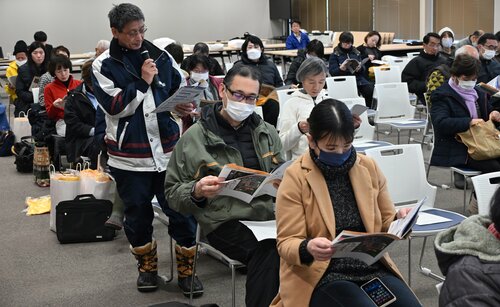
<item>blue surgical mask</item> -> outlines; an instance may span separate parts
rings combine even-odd
[[[326,152],[320,149],[320,153],[318,157],[319,160],[325,164],[331,166],[339,166],[345,163],[350,156],[352,151],[352,146],[351,148],[345,152],[341,154],[340,154],[333,152]]]

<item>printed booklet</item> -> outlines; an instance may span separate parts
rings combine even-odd
[[[350,231],[343,231],[332,241],[332,245],[335,249],[335,252],[331,258],[343,258],[348,257],[358,259],[364,262],[368,265],[371,265],[380,259],[387,251],[390,246],[395,242],[404,238],[410,233],[418,218],[418,213],[425,202],[426,197],[416,204],[408,214],[404,218],[398,219],[392,222],[387,233],[373,233],[369,234],[365,233]]]
[[[219,175],[219,177],[225,178],[225,185],[219,194],[234,197],[246,202],[250,203],[253,198],[266,194],[275,197],[280,183],[286,169],[293,161],[286,161],[270,173],[243,167],[235,164],[226,164]]]

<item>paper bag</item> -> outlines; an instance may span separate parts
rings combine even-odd
[[[31,136],[31,126],[28,119],[27,115],[22,111],[19,113],[19,117],[14,118],[14,120],[12,126],[12,130],[15,136],[17,141],[21,140],[22,137],[27,136]]]
[[[469,130],[457,134],[456,138],[467,146],[469,155],[475,160],[482,160],[495,159],[500,157],[500,131],[496,129],[496,128],[492,121],[488,121],[486,122],[478,123],[470,127]]]
[[[113,202],[116,189],[115,183],[109,175],[101,171],[88,169],[83,169],[80,173],[81,180],[79,194],[92,194],[96,199],[100,199],[109,200]]]
[[[51,199],[50,222],[50,229],[56,233],[56,207],[61,201],[72,200],[79,194],[80,184],[80,177],[78,172],[73,170],[68,171],[63,173],[56,173],[53,164],[50,167],[50,191]]]

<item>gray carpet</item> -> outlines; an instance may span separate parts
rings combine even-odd
[[[21,174],[16,172],[13,157],[0,158],[1,181],[0,230],[0,306],[147,306],[152,304],[175,300],[187,302],[178,289],[175,281],[161,286],[160,290],[153,293],[139,293],[135,287],[137,273],[134,260],[129,251],[127,239],[122,231],[118,232],[116,239],[109,242],[62,245],[58,243],[55,233],[49,230],[49,215],[27,216],[21,211],[25,208],[24,201],[27,196],[36,197],[49,194],[49,188],[41,188],[34,185],[32,174]],[[198,274],[205,285],[205,294],[200,298],[195,300],[194,304],[216,303],[222,306],[230,306],[230,271],[227,267],[207,256],[201,256]],[[418,256],[422,243],[422,239],[414,239],[413,243],[412,280],[412,288],[424,306],[437,306],[437,294],[435,286],[438,282],[418,273]],[[437,194],[436,207],[462,212],[462,190],[444,190],[440,188]],[[162,225],[155,223],[155,233],[159,246],[159,263],[160,273],[164,274],[168,272],[169,263],[168,244],[168,234]],[[394,246],[390,253],[404,275],[408,275],[407,265],[408,241],[401,241]],[[429,180],[441,184],[450,184],[450,174],[448,169],[431,168]],[[428,267],[439,274],[431,241],[427,244],[425,262]],[[237,273],[237,306],[244,306],[244,293],[245,276]],[[395,142],[394,136],[384,136],[384,140]]]

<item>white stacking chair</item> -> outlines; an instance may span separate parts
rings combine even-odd
[[[375,83],[378,84],[393,83],[397,83],[401,82],[401,70],[399,66],[382,66],[380,67],[374,67]]]
[[[476,195],[478,206],[478,214],[483,215],[488,215],[489,213],[491,200],[496,191],[500,185],[500,172],[492,172],[472,177],[471,179],[473,184]]]
[[[403,71],[405,67],[411,59],[407,57],[388,57],[387,60],[388,61],[390,66],[399,66],[401,73]]]
[[[425,225],[415,224],[410,237],[422,237],[424,238],[419,261],[419,268],[420,272],[427,276],[443,282],[444,278],[434,273],[429,269],[422,265],[427,237],[431,236],[458,224],[466,218],[462,215],[446,210],[434,208],[437,188],[429,184],[426,178],[426,171],[421,146],[418,144],[403,144],[399,145],[368,149],[364,153],[374,159],[386,178],[389,192],[392,200],[396,206],[403,206],[412,205],[426,196],[426,201],[420,211],[433,216],[446,219],[446,221]],[[408,253],[408,281],[411,286],[411,238],[408,241],[409,248]]]
[[[336,76],[334,77],[330,77],[326,78],[327,89],[329,97],[335,99],[355,98],[359,97],[357,88],[356,77],[354,76]]]
[[[227,62],[229,63],[225,63],[226,75],[227,73],[234,65],[234,63],[232,62]]]
[[[359,128],[358,128],[354,137],[353,144],[357,152],[362,153],[368,148],[393,145],[391,143],[383,141],[378,141],[374,140],[375,131],[375,127],[370,124],[368,118],[368,112],[363,112],[360,116],[362,122]],[[340,99],[340,101],[344,102],[350,110],[355,104],[365,105],[365,99],[360,97],[356,98]]]
[[[291,95],[295,92],[301,90],[299,89],[284,89],[282,90],[278,90],[277,92],[278,100],[280,107],[280,111],[281,111],[286,103],[291,97]]]
[[[412,130],[424,129],[427,124],[427,119],[414,119],[415,107],[410,104],[407,84],[403,82],[404,83],[397,83],[375,84],[375,91],[377,92],[378,98],[376,113],[374,119],[378,140],[378,129],[381,124],[389,125],[398,131],[398,145],[400,142],[400,134],[401,130],[409,130],[408,142],[410,139]]]
[[[231,283],[232,307],[236,307],[236,291],[235,287],[236,277],[236,269],[245,266],[244,264],[236,260],[230,258],[206,242],[201,239],[201,233],[200,226],[198,223],[196,234],[196,249],[193,267],[193,277],[196,273],[197,265],[199,253],[202,248],[208,254],[227,265],[228,265],[231,270],[232,278]],[[194,277],[191,281],[191,284],[189,302],[192,306],[193,297]]]
[[[408,52],[407,55],[408,58],[411,59],[419,55],[421,53],[419,52]]]

